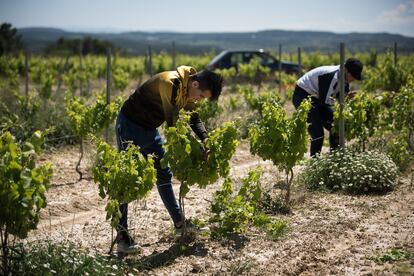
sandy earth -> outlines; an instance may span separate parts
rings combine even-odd
[[[373,255],[383,253],[390,249],[396,248],[414,252],[414,188],[411,178],[412,171],[408,170],[398,181],[398,186],[393,192],[380,196],[352,196],[340,194],[311,193],[297,187],[293,192],[293,198],[296,203],[291,214],[276,216],[285,219],[288,223],[288,230],[278,241],[272,241],[261,231],[252,227],[243,235],[220,241],[199,237],[189,247],[186,253],[179,253],[178,246],[172,238],[172,223],[155,187],[146,201],[133,203],[130,207],[129,221],[131,232],[135,239],[143,248],[142,254],[128,257],[124,261],[143,263],[142,273],[152,275],[179,275],[196,273],[212,275],[233,274],[260,275],[412,275],[414,271],[414,260],[378,264],[367,258]],[[52,186],[48,193],[48,207],[42,211],[38,230],[31,232],[29,240],[48,239],[56,241],[69,240],[100,252],[107,252],[110,246],[112,233],[109,222],[105,220],[105,201],[98,196],[97,185],[92,180],[89,167],[92,162],[91,153],[87,154],[82,166],[86,179],[79,182],[74,168],[78,157],[78,148],[73,146],[65,146],[46,153],[41,159],[52,161],[54,168]],[[259,165],[263,166],[265,171],[262,182],[265,189],[271,189],[275,183],[282,180],[282,176],[271,164],[251,155],[245,141],[238,148],[233,158],[231,175],[235,183],[247,174],[249,170]],[[186,216],[208,219],[209,205],[213,192],[220,188],[221,181],[204,189],[192,188],[186,199]],[[178,193],[179,183],[174,180],[174,190]]]

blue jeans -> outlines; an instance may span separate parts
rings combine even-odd
[[[170,168],[161,168],[160,161],[165,156],[165,149],[162,147],[163,141],[157,129],[146,129],[128,119],[120,112],[117,119],[115,128],[118,148],[119,151],[125,150],[130,140],[133,144],[139,146],[141,152],[145,157],[149,154],[154,155],[154,166],[157,171],[157,186],[159,194],[174,223],[181,222],[181,210],[177,203],[177,201],[172,186],[172,174]],[[124,203],[120,205],[120,210],[122,215],[119,223],[117,227],[117,232],[126,233],[128,228],[127,216],[128,216],[128,203]]]
[[[310,155],[313,156],[320,153],[323,145],[324,135],[324,128],[329,131],[329,136],[330,146],[331,150],[336,149],[339,144],[339,137],[337,133],[331,131],[333,119],[333,114],[334,112],[331,106],[324,104],[320,103],[320,101],[314,97],[311,97],[312,103],[312,107],[308,114],[308,120],[307,120],[309,124],[308,131],[312,139],[311,144],[310,151]],[[296,109],[299,107],[302,101],[310,96],[307,92],[298,86],[296,86],[294,92],[292,101]]]

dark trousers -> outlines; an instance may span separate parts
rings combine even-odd
[[[335,132],[331,131],[333,119],[333,110],[331,106],[321,103],[316,97],[311,97],[312,101],[312,107],[308,114],[308,122],[309,124],[308,131],[312,139],[311,144],[310,151],[310,155],[313,156],[320,153],[323,145],[324,135],[324,128],[329,131],[329,138],[330,146],[331,150],[336,149],[339,144],[339,135]],[[292,100],[295,107],[297,109],[302,101],[310,96],[306,91],[298,86],[296,85]]]
[[[130,140],[133,144],[139,146],[141,152],[145,157],[149,154],[153,155],[154,159],[154,166],[157,171],[157,186],[159,194],[174,223],[181,222],[181,210],[177,203],[175,195],[173,191],[171,179],[172,179],[172,174],[170,168],[161,168],[160,161],[165,156],[165,149],[162,147],[163,141],[157,129],[145,129],[139,125],[133,122],[120,113],[115,124],[118,149],[120,151],[125,150]],[[120,209],[122,216],[116,230],[122,234],[127,232],[128,228],[128,224],[127,220],[128,214],[128,203],[124,203],[120,205]]]

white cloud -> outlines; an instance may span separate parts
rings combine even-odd
[[[377,16],[376,21],[378,23],[386,25],[390,24],[395,25],[411,24],[412,22],[414,25],[414,0],[410,0],[408,1],[400,4],[394,8],[393,9],[382,12],[381,14]]]

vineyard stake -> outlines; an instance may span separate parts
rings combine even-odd
[[[64,65],[64,66],[60,71],[58,77],[58,81],[57,85],[56,94],[58,94],[60,93],[60,89],[62,84],[62,76],[64,72],[66,72],[68,68],[70,55],[68,54],[67,53],[66,59]]]
[[[397,52],[397,42],[394,42],[394,66],[396,66],[398,61]]]
[[[345,69],[344,65],[345,61],[345,45],[342,41],[340,44],[340,69],[339,74],[340,72],[339,80],[340,84],[339,99],[340,106],[339,125],[339,143],[341,148],[345,148],[345,127],[343,115],[344,103],[345,80]]]
[[[302,74],[302,62],[301,53],[301,49],[302,48],[298,47],[298,76],[301,76]]]
[[[175,41],[172,41],[172,70],[176,70],[176,52]]]
[[[152,53],[151,46],[148,46],[149,63],[148,67],[150,68],[148,68],[149,70],[148,72],[149,74],[151,78],[153,74],[152,71]]]
[[[107,56],[106,75],[106,102],[109,106],[110,102],[111,86],[111,50],[108,46],[107,51]],[[108,144],[109,140],[109,130],[110,129],[106,128],[105,133],[105,140]]]
[[[30,55],[29,51],[26,51],[25,56],[25,94],[27,98],[29,94],[29,61]]]
[[[282,44],[279,44],[279,62],[278,66],[279,76],[279,94],[281,94],[282,90],[281,74],[282,68]]]
[[[81,73],[83,71],[82,58],[82,40],[80,40],[79,43],[79,64],[80,62],[79,69]],[[83,94],[82,89],[83,91],[83,83],[81,77],[79,80],[79,84],[80,94],[78,95],[82,96]]]

